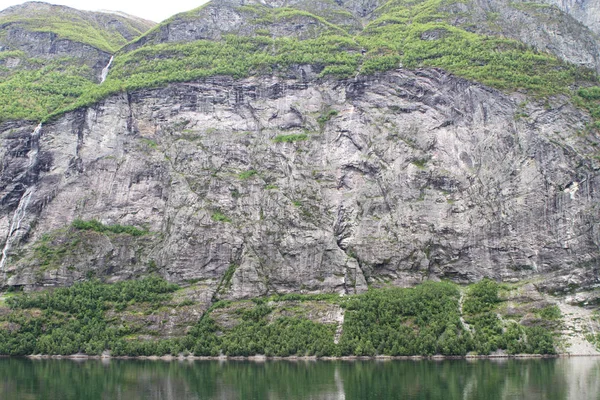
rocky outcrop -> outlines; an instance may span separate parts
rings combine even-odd
[[[546,0],[547,3],[557,6],[558,8],[567,13],[597,34],[600,34],[600,1],[596,0]]]
[[[362,30],[360,18],[348,11],[342,3],[307,0],[283,2],[274,1],[234,0],[217,0],[208,3],[201,7],[175,16],[167,20],[156,29],[124,47],[123,51],[130,51],[147,44],[172,43],[182,43],[200,40],[221,40],[228,35],[250,36],[259,35],[281,38],[315,39],[325,31],[334,31],[340,34],[357,33]],[[277,9],[284,10],[281,14],[274,14],[270,12]]]
[[[95,77],[110,61],[111,54],[126,43],[138,37],[156,24],[152,22],[127,15],[82,11],[63,6],[54,5],[42,2],[27,2],[0,11],[0,51],[20,50],[25,58],[46,59],[54,59],[67,58],[76,60],[81,64],[91,68]]]
[[[66,39],[59,37],[56,33],[48,32],[31,31],[18,25],[13,25],[2,28],[5,35],[2,41],[3,49],[7,50],[16,49],[20,50],[30,57],[54,58],[67,57],[73,57],[81,60],[83,64],[88,65],[98,75],[102,68],[107,65],[111,56],[110,52],[104,51],[96,48],[90,45]]]
[[[43,126],[36,157],[32,158],[31,126],[16,123],[3,125],[0,237],[7,237],[14,214],[26,189],[33,192],[19,229],[13,235],[4,284],[31,287],[47,284],[61,285],[93,275],[125,280],[154,270],[174,282],[197,281],[214,288],[216,298],[247,298],[273,293],[361,292],[370,284],[409,286],[428,279],[447,279],[469,283],[485,276],[507,281],[536,278],[540,287],[552,292],[587,290],[598,284],[599,227],[597,137],[585,132],[587,116],[560,96],[545,104],[502,93],[433,69],[413,71],[400,70],[380,75],[347,80],[317,79],[308,66],[297,71],[299,78],[215,78],[115,96],[94,106],[74,112]],[[75,230],[68,227],[75,218],[148,228],[150,234],[138,237]],[[42,244],[59,250],[49,262]]]
[[[451,4],[446,7],[451,16],[451,23],[482,34],[507,37],[523,42],[539,51],[553,54],[567,62],[600,72],[600,38],[597,28],[594,24],[587,25],[574,15],[567,15],[558,8],[536,2],[515,2],[503,0],[487,1],[474,0],[470,3],[457,3]]]
[[[157,29],[125,47],[126,52],[145,45],[170,42],[179,43],[201,40],[220,40],[227,35],[252,36],[265,33],[270,37],[292,37],[302,39],[316,38],[328,29],[342,35],[368,34],[370,28],[369,23],[400,5],[393,2],[373,1],[368,0],[328,2],[310,0],[270,1],[238,0],[215,0],[197,9],[177,15],[161,24]],[[434,6],[438,8],[435,19],[445,20],[454,25],[480,34],[506,37],[522,42],[538,51],[550,53],[567,62],[600,72],[600,43],[598,14],[593,11],[598,8],[592,0],[578,6],[584,11],[577,13],[573,8],[563,4],[562,8],[542,2],[516,2],[505,0],[483,1],[473,0],[466,2],[442,2]],[[402,3],[406,13],[419,15],[418,7]],[[385,18],[372,26],[386,25]],[[427,20],[433,17],[423,12],[422,17]],[[271,13],[274,9],[281,12]]]

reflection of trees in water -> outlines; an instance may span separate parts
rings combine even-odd
[[[574,358],[553,360],[530,359],[526,360],[428,361],[383,361],[323,362],[287,361],[256,363],[231,361],[227,362],[197,361],[193,362],[131,361],[95,361],[0,359],[0,392],[5,400],[27,399],[52,400],[86,399],[117,400],[265,399],[341,400],[362,399],[475,399],[574,400],[600,397],[600,358]]]
[[[369,398],[374,399],[483,399],[490,400],[515,399],[532,400],[536,399],[561,400],[567,399],[564,377],[569,372],[563,369],[558,370],[556,360],[530,359],[532,360],[505,360],[501,362],[489,360],[477,360],[473,361],[453,360],[436,362],[426,361],[379,363],[382,365],[371,365],[364,363],[349,366],[344,369],[348,375],[345,379],[347,399]]]

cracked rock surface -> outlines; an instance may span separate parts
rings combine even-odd
[[[537,287],[551,293],[594,289],[598,284],[598,253],[600,233],[598,162],[593,151],[598,138],[582,134],[589,119],[564,98],[556,97],[546,104],[528,100],[520,94],[508,95],[434,69],[404,70],[347,80],[317,79],[310,67],[298,67],[297,78],[258,77],[241,80],[220,77],[114,96],[92,107],[79,110],[43,126],[39,141],[31,139],[35,126],[20,122],[0,125],[2,172],[0,179],[0,238],[5,241],[27,189],[32,195],[8,248],[4,285],[23,286],[64,285],[94,275],[114,282],[155,271],[173,282],[201,282],[213,298],[243,299],[274,293],[357,293],[372,285],[411,286],[427,279],[448,279],[466,284],[487,277],[510,282],[535,278]],[[76,218],[145,228],[151,233],[138,237],[78,230],[69,226]]]

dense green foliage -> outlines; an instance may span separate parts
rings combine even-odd
[[[496,306],[500,302],[499,293],[499,284],[493,281],[485,279],[470,287],[463,305],[463,311],[465,315],[465,321],[471,325],[475,331],[473,338],[473,349],[480,354],[488,354],[498,349],[506,350],[510,354],[526,353],[533,354],[555,354],[555,344],[553,333],[547,326],[523,326],[511,321],[503,323],[496,312]],[[552,320],[560,319],[560,311],[555,307],[548,307],[539,311],[545,318]]]
[[[11,119],[24,119],[41,121],[54,112],[69,106],[78,100],[84,94],[96,90],[98,78],[88,66],[98,62],[92,58],[96,51],[90,48],[89,53],[83,56],[74,54],[73,57],[53,58],[32,58],[23,51],[13,49],[11,40],[7,39],[2,45],[7,50],[0,52],[0,61],[12,58],[17,60],[17,65],[9,68],[4,63],[0,62],[0,121]],[[31,5],[0,17],[0,24],[3,28],[2,39],[6,37],[6,30],[22,30],[32,32],[46,32],[71,41],[81,43],[107,53],[113,53],[128,42],[127,38],[139,36],[153,25],[149,21],[131,19],[112,14],[82,12],[58,6]]]
[[[138,340],[138,335],[151,333],[142,325],[125,316],[148,315],[148,324],[155,320],[154,313],[161,310],[192,306],[194,301],[174,302],[173,297],[178,287],[156,277],[110,285],[95,280],[76,284],[71,287],[39,293],[9,296],[5,301],[11,310],[0,312],[0,354],[22,355],[35,353],[54,354],[71,354],[76,353],[99,354],[107,349],[114,355],[157,355],[191,353],[201,356],[248,356],[258,354],[270,356],[311,355],[320,356],[365,355],[464,355],[470,352],[487,354],[500,348],[512,353],[551,354],[555,352],[552,331],[543,326],[523,326],[511,321],[504,324],[494,312],[493,306],[497,301],[497,284],[488,280],[472,285],[467,294],[466,304],[478,304],[477,313],[465,315],[470,328],[465,327],[460,319],[459,288],[454,284],[428,282],[411,289],[399,288],[372,290],[364,294],[341,298],[336,295],[285,295],[240,302],[223,301],[214,303],[193,329],[172,338],[159,336]],[[317,322],[308,316],[320,309],[326,311],[337,304],[346,308],[343,331],[338,344],[333,343],[338,324]],[[221,284],[226,286],[237,266],[231,265]],[[554,311],[542,311],[556,316]]]
[[[568,86],[580,79],[594,79],[592,73],[561,62],[554,56],[533,51],[517,41],[474,34],[443,20],[447,16],[440,10],[452,1],[425,0],[415,2],[391,1],[382,8],[378,18],[373,21],[359,34],[353,37],[339,27],[328,24],[317,38],[302,40],[291,38],[280,38],[258,34],[248,37],[226,36],[222,42],[204,41],[180,44],[151,44],[117,58],[112,79],[129,88],[147,87],[175,81],[186,81],[214,75],[230,75],[236,77],[285,71],[289,66],[297,64],[310,64],[322,67],[321,76],[330,74],[345,77],[393,69],[402,65],[409,68],[425,66],[440,67],[461,76],[503,89],[526,89],[538,94],[552,94],[568,91]],[[253,6],[249,18],[254,17],[253,23],[268,29],[270,21],[286,16],[308,16],[320,21],[324,19],[304,11]],[[423,35],[431,31],[442,32],[436,40],[423,40]]]
[[[485,279],[474,285],[469,288],[469,292],[463,304],[463,312],[467,314],[476,314],[491,311],[500,300],[498,293],[499,288],[497,283],[491,280]]]
[[[66,107],[76,101],[85,93],[91,90],[96,86],[86,77],[90,74],[89,68],[77,66],[76,60],[70,59],[59,59],[51,61],[43,61],[30,59],[25,67],[5,77],[0,79],[0,121],[8,119],[16,119],[41,120],[56,110]]]
[[[169,300],[177,287],[157,277],[150,277],[140,280],[126,281],[111,285],[102,284],[97,281],[92,281],[76,284],[69,288],[62,288],[49,292],[21,295],[8,298],[6,302],[13,310],[11,314],[1,317],[2,322],[0,326],[18,327],[16,331],[9,329],[0,329],[0,354],[20,355],[33,354],[72,354],[80,352],[91,354],[99,354],[106,349],[111,349],[117,354],[119,349],[126,348],[133,352],[139,346],[144,348],[148,344],[139,342],[127,343],[125,336],[136,332],[126,326],[109,324],[106,317],[106,311],[111,308],[124,309],[128,304],[147,303],[154,308]]]
[[[333,342],[333,334],[335,330],[335,326],[316,323],[307,319],[282,317],[270,324],[265,317],[270,313],[270,309],[264,305],[260,305],[249,311],[244,309],[240,314],[241,322],[234,328],[221,335],[216,335],[218,328],[211,318],[204,318],[200,324],[192,333],[196,341],[193,354],[204,356],[216,356],[221,353],[233,356],[248,356],[258,354],[270,356],[309,355],[324,356],[330,356],[335,354],[335,346]]]
[[[79,219],[77,219],[72,222],[72,227],[81,230],[89,230],[101,233],[107,233],[122,234],[122,233],[134,236],[142,236],[147,234],[150,232],[146,229],[141,229],[133,226],[116,224],[112,225],[103,225],[100,221],[96,220],[92,220],[86,221]]]
[[[358,296],[348,302],[343,333],[340,344],[342,354],[371,355],[381,354],[392,355],[431,355],[435,354],[454,355],[465,355],[470,349],[470,334],[464,330],[461,324],[458,306],[459,292],[456,286],[449,283],[433,283],[429,282],[412,289],[390,289],[369,292],[362,296]]]

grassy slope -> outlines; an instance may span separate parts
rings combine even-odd
[[[6,10],[0,14],[0,27],[17,26],[29,31],[48,32],[56,34],[60,38],[89,45],[105,52],[113,53],[128,42],[127,38],[114,27],[109,25],[109,21],[116,20],[123,26],[129,37],[138,37],[152,27],[153,23],[139,19],[130,19],[117,15],[81,11],[61,6],[39,5],[24,6]]]
[[[107,81],[102,85],[88,85],[72,95],[60,90],[51,94],[24,93],[18,100],[26,103],[18,112],[13,108],[0,110],[0,120],[20,118],[40,120],[55,116],[82,106],[90,105],[112,94],[124,91],[161,86],[171,82],[189,81],[215,75],[227,75],[239,78],[260,74],[275,74],[284,72],[293,64],[312,64],[322,69],[321,76],[350,77],[360,74],[370,74],[397,68],[439,67],[457,75],[508,91],[521,90],[535,96],[546,96],[562,93],[575,96],[576,103],[590,109],[598,106],[597,100],[579,96],[572,88],[593,86],[599,83],[594,73],[562,62],[550,54],[536,52],[519,42],[503,38],[474,34],[449,23],[450,16],[441,11],[455,0],[426,0],[410,2],[392,0],[376,11],[376,16],[359,34],[353,35],[318,16],[302,10],[266,8],[262,6],[242,7],[237,10],[254,26],[253,35],[246,36],[226,35],[219,41],[202,40],[189,43],[148,43],[132,51],[118,53]],[[304,40],[273,36],[269,29],[274,22],[292,22],[308,17],[313,18],[320,28],[318,37]],[[178,19],[201,18],[205,6],[165,21],[166,25]],[[39,104],[42,96],[58,98],[42,110],[29,104]],[[6,91],[1,95],[5,104],[18,104]],[[146,34],[147,40],[161,28],[157,27]],[[20,82],[38,81],[33,77],[24,77]]]
[[[46,116],[75,102],[85,93],[95,90],[97,78],[89,67],[85,65],[91,61],[70,57],[49,59],[31,58],[21,50],[14,49],[0,52],[0,121],[11,119],[41,120]],[[105,52],[113,53],[128,42],[126,37],[138,37],[151,28],[152,24],[146,21],[126,18],[121,16],[99,13],[83,12],[60,6],[39,5],[10,8],[0,13],[0,36],[5,35],[7,29],[21,28],[28,31],[51,32],[61,38],[85,44]],[[118,20],[126,36],[108,22]],[[7,62],[11,59],[19,59],[18,67],[9,68]],[[11,43],[2,43],[10,49]]]

